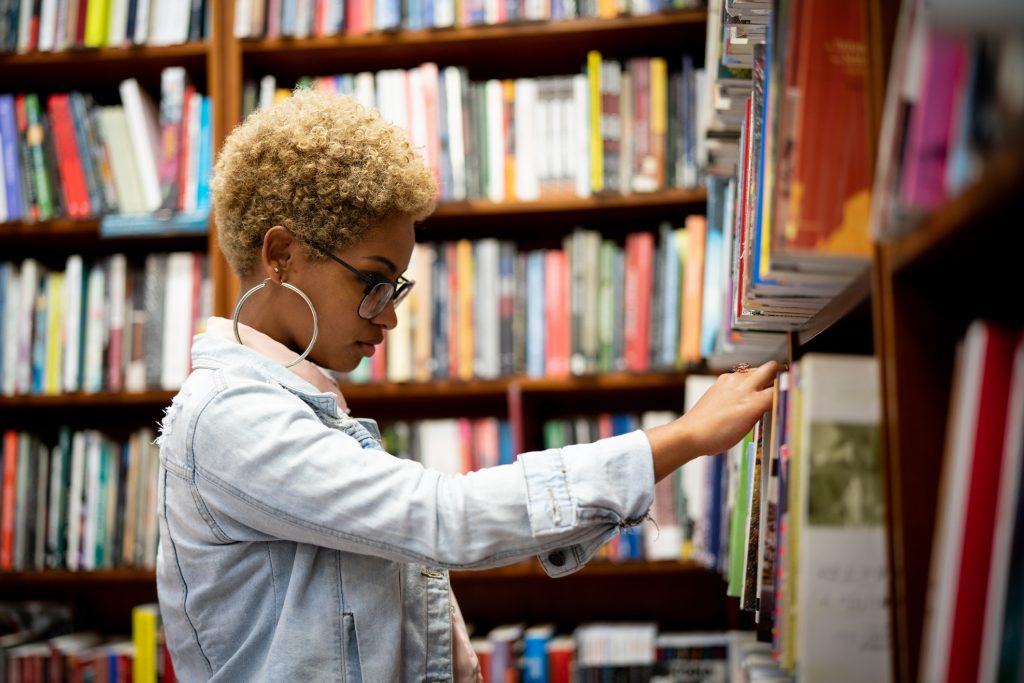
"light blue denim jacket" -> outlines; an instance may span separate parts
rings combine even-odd
[[[536,554],[549,575],[562,576],[578,569],[622,527],[640,523],[651,505],[654,485],[650,446],[642,431],[589,444],[520,455],[516,463],[463,475],[443,474],[386,454],[361,424],[340,412],[335,398],[250,349],[212,335],[198,335],[193,346],[193,371],[165,415],[160,439],[158,593],[168,643],[178,677],[184,681],[450,681],[452,677],[451,610],[447,569],[478,569],[508,564]]]

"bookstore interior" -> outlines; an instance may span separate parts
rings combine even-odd
[[[338,380],[350,409],[379,423],[384,451],[453,477],[515,463],[519,454],[587,443],[671,421],[691,408],[719,375],[779,361],[770,409],[733,449],[694,460],[656,484],[648,520],[621,530],[577,573],[551,579],[537,560],[450,575],[484,681],[818,682],[1024,681],[1024,307],[1012,303],[1024,247],[1024,3],[1009,0],[222,0],[0,0],[0,682],[178,680],[162,631],[156,584],[161,418],[191,369],[191,344],[213,315],[229,319],[242,291],[218,246],[211,178],[221,144],[244,119],[307,88],[348,95],[403,130],[436,179],[438,208],[420,224],[406,278],[416,281],[381,349]]]

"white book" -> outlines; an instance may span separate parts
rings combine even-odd
[[[111,168],[120,213],[127,214],[143,213],[145,209],[135,157],[129,135],[127,119],[122,106],[101,107],[99,118],[101,131]]]
[[[259,99],[258,109],[268,109],[273,106],[277,88],[276,77],[272,75],[265,75],[260,79]]]
[[[82,526],[82,507],[85,476],[87,438],[85,432],[75,432],[72,437],[71,470],[68,497],[67,540],[66,555],[67,569],[74,571],[78,570],[80,566],[80,557]]]
[[[413,310],[413,372],[415,381],[429,381],[433,376],[434,365],[432,355],[433,327],[433,309],[432,272],[435,259],[435,246],[419,243],[415,247],[413,272],[416,285],[410,294],[408,304]]]
[[[802,396],[798,446],[792,457],[797,458],[798,495],[797,532],[798,542],[796,599],[797,603],[796,652],[801,681],[835,683],[891,680],[891,663],[888,603],[888,573],[880,446],[881,391],[877,358],[808,353],[800,362],[798,380]]]
[[[83,358],[83,391],[87,393],[95,393],[102,390],[104,364],[103,353],[106,343],[108,326],[107,321],[107,308],[105,304],[106,273],[102,264],[96,263],[90,267],[87,288],[85,338]]]
[[[158,169],[159,165],[159,138],[157,109],[151,98],[139,85],[137,79],[129,78],[120,83],[119,90],[128,124],[128,128],[142,194],[144,210],[148,212],[156,211],[160,207],[161,199]]]
[[[34,2],[27,0],[22,0],[20,6],[18,18],[18,35],[16,48],[18,52],[23,53],[29,51],[30,39],[30,28]]]
[[[455,23],[455,5],[454,0],[443,0],[434,3],[434,28],[452,27]]]
[[[107,303],[109,313],[106,320],[108,324],[107,330],[110,337],[121,335],[122,343],[125,332],[126,313],[126,293],[127,261],[124,254],[114,254],[109,260]],[[123,389],[123,386],[112,386],[109,388],[116,391]],[[109,374],[110,358],[107,362]]]
[[[514,110],[515,176],[516,200],[536,200],[539,196],[539,187],[535,159],[536,152],[543,154],[543,149],[538,150],[532,136],[537,127],[537,79],[520,78],[515,81]]]
[[[154,436],[151,430],[143,427],[140,431],[140,452],[142,460],[143,477],[141,489],[144,497],[142,503],[139,533],[141,533],[141,553],[140,564],[144,569],[155,569],[158,523],[157,509],[158,451],[153,444]]]
[[[136,20],[133,38],[133,42],[137,45],[144,45],[148,42],[149,36],[149,29],[151,9],[151,0],[136,0]]]
[[[39,444],[38,451],[33,455],[38,458],[38,464],[35,497],[36,510],[35,515],[35,527],[34,555],[31,561],[31,566],[38,571],[45,568],[46,541],[47,535],[47,490],[49,483],[50,448],[43,444]]]
[[[485,82],[486,118],[488,178],[487,198],[495,203],[505,201],[505,145],[503,119],[504,104],[501,80],[491,79]]]
[[[425,76],[423,67],[410,69],[407,73],[408,89],[408,125],[409,141],[414,150],[418,152],[427,165],[431,165],[428,149],[428,130],[426,104]]]
[[[295,38],[307,38],[311,33],[313,18],[313,13],[312,0],[295,0],[296,15],[295,22]]]
[[[86,448],[86,459],[84,488],[85,492],[82,537],[82,560],[80,568],[87,571],[91,571],[97,568],[97,551],[99,526],[103,521],[98,519],[100,507],[99,499],[101,494],[102,438],[98,432],[90,430]]]
[[[496,238],[484,238],[475,243],[476,261],[474,265],[476,288],[474,300],[475,313],[474,330],[478,336],[474,341],[474,350],[477,362],[476,375],[483,379],[496,379],[500,374],[500,305],[499,278],[500,244]]]
[[[1003,644],[1007,599],[1011,577],[1009,571],[1011,566],[1015,525],[1024,523],[1017,514],[1020,503],[1022,475],[1024,468],[1024,339],[1018,343],[1015,353],[1009,397],[1001,472],[987,596],[978,681],[997,681],[999,673],[1001,648]]]
[[[375,75],[371,72],[361,72],[355,75],[354,84],[354,96],[359,103],[365,107],[373,109],[377,109],[377,102],[375,80]]]
[[[189,353],[191,345],[193,321],[193,307],[194,255],[189,252],[177,252],[169,255],[167,262],[167,275],[165,280],[162,349],[161,388],[171,390],[179,388],[187,377],[189,365]]]
[[[18,263],[11,262],[7,271],[6,296],[2,323],[3,345],[3,363],[2,392],[4,396],[12,396],[16,393],[17,381],[18,353],[21,294],[21,269]]]
[[[237,0],[234,4],[234,37],[241,39],[248,38],[251,34],[252,22],[251,18],[252,14],[252,4],[253,0]]]
[[[106,46],[111,47],[123,47],[127,39],[126,32],[127,28],[128,0],[110,0],[108,8],[108,25]]]
[[[458,421],[453,419],[439,419],[435,420],[425,420],[419,423],[416,434],[421,462],[426,469],[448,474],[459,474],[462,470],[460,447],[461,441],[459,430]]]
[[[71,392],[79,390],[79,374],[82,359],[81,355],[82,303],[83,261],[81,255],[75,254],[67,259],[65,271],[64,337],[63,352],[64,359],[63,364],[64,375],[63,380],[64,391]]]
[[[666,477],[655,484],[651,514],[657,526],[657,531],[649,534],[646,528],[643,535],[645,560],[679,560],[682,555],[683,542],[682,527],[676,511],[676,491],[678,480],[684,474],[685,467],[676,473]],[[641,415],[640,427],[646,430],[672,422],[677,415],[668,411],[649,411]]]
[[[575,123],[573,128],[575,144],[572,157],[574,161],[576,196],[581,197],[588,197],[591,193],[590,173],[589,130],[589,101],[587,79],[583,74],[573,76],[572,83],[574,119]]]
[[[38,35],[38,50],[44,52],[54,50],[56,36],[57,0],[42,0],[41,4]]]
[[[18,342],[17,373],[15,393],[20,394],[27,394],[31,392],[31,373],[32,367],[31,356],[35,309],[35,301],[39,285],[40,271],[38,264],[35,260],[30,258],[23,261],[21,268],[21,289],[20,293],[18,329]]]
[[[463,118],[463,72],[455,66],[445,67],[444,74],[446,109],[449,152],[452,172],[452,199],[458,201],[466,199],[466,181]],[[451,3],[439,2],[437,6]]]

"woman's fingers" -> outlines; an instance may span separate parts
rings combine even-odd
[[[779,369],[779,364],[775,361],[768,361],[762,365],[747,374],[746,381],[759,389],[764,389],[772,386]]]

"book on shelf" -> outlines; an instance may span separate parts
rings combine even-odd
[[[232,27],[235,38],[300,38],[312,36],[359,35],[382,31],[448,28],[582,18],[613,18],[619,16],[644,16],[675,9],[698,9],[701,5],[693,0],[634,0],[628,3],[561,0],[519,0],[510,3],[486,0],[458,3],[448,0],[308,0],[296,3],[279,0],[239,0],[235,5]]]
[[[51,569],[88,570],[133,567],[153,569],[155,565],[157,534],[156,505],[157,456],[152,431],[146,427],[131,434],[126,442],[116,441],[94,430],[74,431],[62,426],[55,435],[39,435],[7,428],[3,434],[0,503],[0,571],[25,571]]]
[[[670,64],[662,57],[640,57],[621,63],[592,51],[580,74],[470,82],[466,69],[452,66],[441,69],[431,62],[409,70],[396,69],[302,79],[299,86],[353,95],[365,106],[377,108],[385,119],[407,131],[413,147],[420,150],[438,182],[440,200],[486,199],[495,202],[532,200],[549,197],[584,197],[599,193],[647,193],[698,185],[702,176],[697,157],[685,151],[697,145],[695,118],[702,92],[694,86],[701,73],[688,57]],[[271,74],[245,85],[243,117],[254,108],[270,106],[278,97],[288,95]],[[670,105],[677,115],[668,116]]]
[[[156,46],[180,44],[205,39],[208,29],[208,15],[212,8],[206,0],[6,0],[0,7],[0,52],[59,52],[91,48],[116,48],[146,45]]]
[[[34,94],[0,94],[0,157],[3,200],[0,204],[0,222],[34,222],[59,218],[80,219],[101,217],[102,236],[151,235],[179,232],[206,233],[210,208],[209,178],[212,168],[211,99],[196,92],[182,67],[168,67],[162,71],[160,109],[132,77],[119,83],[120,104],[99,106],[90,95],[77,92],[51,94],[44,101]]]
[[[706,298],[704,264],[721,260],[721,241],[705,239],[703,216],[689,216],[682,229],[665,222],[656,233],[643,232],[627,234],[624,246],[594,230],[576,229],[564,238],[561,249],[518,251],[516,243],[491,238],[416,245],[410,268],[418,283],[403,306],[396,310],[400,321],[376,355],[347,376],[350,381],[428,381],[432,379],[487,379],[515,375],[563,377],[621,370],[638,371],[683,369],[701,361],[702,322],[716,323],[702,312],[716,306]]]
[[[1024,344],[1021,332],[977,320],[970,325],[958,353],[954,373],[932,557],[920,664],[922,675],[930,680],[958,680],[966,677],[981,680],[1011,680],[1023,670],[1020,653],[1020,599],[1019,571],[1023,522],[1019,516],[1022,472],[1021,418],[1024,389]]]
[[[189,373],[192,335],[201,330],[210,314],[208,256],[198,253],[149,254],[143,263],[131,261],[122,253],[87,262],[79,255],[69,255],[63,271],[50,270],[34,259],[0,264],[0,358],[0,387],[4,396],[131,391],[178,388]]]
[[[873,238],[884,243],[913,231],[922,219],[976,183],[985,181],[985,171],[992,159],[1019,147],[1022,107],[1011,79],[1000,78],[999,74],[1019,72],[1024,66],[1024,58],[1014,46],[1019,39],[1011,32],[990,31],[995,16],[1010,17],[1016,6],[1010,3],[968,13],[949,7],[926,7],[916,1],[901,4],[898,32],[908,38],[894,42],[891,81],[886,91],[878,154],[871,221]]]

